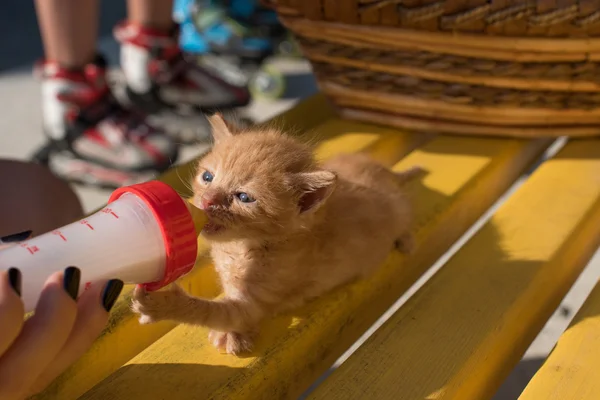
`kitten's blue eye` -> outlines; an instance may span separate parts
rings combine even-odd
[[[212,182],[214,177],[213,176],[210,172],[206,171],[202,174],[202,180],[205,182]]]
[[[254,199],[246,193],[242,192],[238,193],[236,195],[241,202],[246,203],[251,203],[255,201],[255,199]]]

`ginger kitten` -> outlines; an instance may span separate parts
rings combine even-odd
[[[310,300],[354,279],[368,276],[380,266],[394,246],[405,252],[411,251],[412,243],[409,227],[410,208],[400,185],[419,171],[415,169],[396,174],[363,155],[340,155],[321,165],[315,161],[311,148],[273,129],[267,129],[232,132],[220,116],[216,115],[210,118],[215,143],[211,152],[200,160],[197,175],[193,183],[195,206],[205,210],[209,220],[202,233],[211,246],[211,254],[223,288],[224,296],[214,300],[192,297],[174,284],[166,291],[146,292],[138,287],[134,293],[133,310],[140,314],[140,323],[150,323],[163,320],[206,326],[211,329],[209,340],[219,349],[234,354],[250,351],[261,320],[283,310],[298,307]]]

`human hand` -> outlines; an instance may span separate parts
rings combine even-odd
[[[93,285],[77,299],[80,282],[80,271],[75,267],[68,267],[62,272],[58,272],[50,276],[44,286],[33,316],[25,321],[23,303],[20,298],[21,284],[21,272],[16,268],[0,271],[0,342],[0,399],[6,400],[21,399],[41,391],[53,380],[88,349],[107,323],[109,312],[122,290],[123,282],[119,280],[111,280],[106,283]],[[5,237],[0,240],[1,245],[12,239]],[[28,239],[24,237],[11,240],[15,241]]]

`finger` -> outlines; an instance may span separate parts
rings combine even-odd
[[[18,337],[8,349],[0,358],[0,399],[5,392],[18,397],[27,392],[33,383],[47,366],[56,356],[59,351],[64,345],[70,333],[76,318],[77,306],[75,301],[79,284],[80,274],[78,268],[70,267],[62,273],[55,273],[47,281],[38,301],[34,316],[26,321]]]
[[[0,355],[2,355],[17,337],[23,325],[24,319],[24,306],[20,297],[21,287],[21,272],[15,268],[11,268],[7,271],[0,271]]]
[[[8,235],[1,237],[0,238],[0,249],[10,246],[28,239],[30,238],[32,234],[32,230],[29,230],[21,232],[14,234]]]
[[[78,301],[77,319],[65,344],[54,360],[48,367],[39,377],[34,386],[31,394],[35,394],[43,389],[59,375],[69,366],[78,359],[87,351],[106,325],[110,309],[111,309],[121,292],[123,287],[123,282],[119,280],[112,280],[105,284],[95,284],[88,290],[82,294]]]

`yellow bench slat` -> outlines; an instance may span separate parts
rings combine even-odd
[[[88,352],[74,365],[61,376],[43,393],[36,398],[58,398],[63,399],[76,398],[117,369],[137,354],[173,328],[176,325],[168,322],[141,327],[129,308],[132,287],[126,287],[124,294],[114,307],[109,326]],[[352,123],[338,119],[329,114],[324,115],[330,119],[318,122],[316,126],[309,125],[305,127],[312,130],[309,137],[314,137],[317,142],[316,152],[318,156],[323,158],[344,152],[368,151],[372,148],[379,149],[397,145],[383,154],[388,157],[393,153],[400,157],[407,153],[429,138],[416,134],[401,134],[391,128],[377,127],[360,123]],[[213,267],[209,268],[206,258],[202,257],[196,266],[195,270],[181,280],[181,285],[191,293],[205,297],[215,297],[219,291]],[[185,179],[193,173],[195,166],[195,161],[170,170],[162,179],[185,195],[188,194],[186,186],[180,179]],[[297,131],[305,122],[295,109],[289,113],[298,117],[297,124],[293,124],[292,118],[273,122],[277,126],[294,126]],[[319,97],[313,100],[312,107],[322,107],[321,101]],[[204,254],[207,249],[205,244],[200,240],[199,253]],[[311,114],[309,110],[304,109],[304,114]]]
[[[600,381],[597,374],[600,369],[600,283],[594,289],[568,328],[560,338],[555,348],[520,396],[518,400],[591,400],[600,399]],[[600,181],[596,180],[596,185],[600,185]]]
[[[415,199],[417,248],[414,254],[406,258],[394,252],[376,276],[369,280],[350,285],[315,302],[291,315],[282,315],[265,323],[254,355],[243,358],[220,354],[207,342],[207,329],[185,326],[175,328],[82,398],[102,399],[123,397],[185,399],[195,396],[214,399],[295,398],[335,361],[383,312],[399,296],[474,222],[543,150],[548,142],[492,139],[438,137],[413,152],[394,167],[398,170],[419,164],[429,172],[421,182],[413,182],[410,189]],[[378,151],[378,145],[367,149]]]
[[[600,141],[582,141],[568,144],[555,158],[544,163],[495,214],[476,235],[314,392],[310,399],[372,399],[486,399],[491,397],[555,309],[598,246],[600,239]]]

